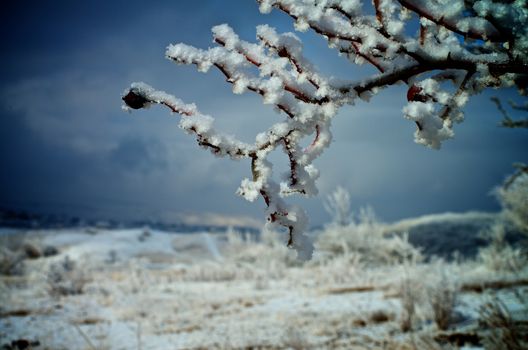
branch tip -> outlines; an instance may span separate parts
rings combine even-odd
[[[133,109],[140,109],[145,107],[149,102],[146,98],[139,94],[133,89],[131,89],[126,95],[122,97],[122,99],[128,107],[132,108]]]

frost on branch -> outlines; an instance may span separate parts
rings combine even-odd
[[[271,26],[263,25],[256,27],[257,43],[243,41],[226,23],[212,28],[215,48],[201,49],[181,43],[167,47],[166,57],[178,64],[193,64],[202,73],[214,68],[223,75],[235,94],[250,92],[260,95],[264,104],[271,104],[285,119],[257,135],[253,144],[247,144],[216,131],[212,117],[200,113],[195,104],[188,104],[168,94],[141,83],[135,83],[123,94],[126,109],[139,109],[155,104],[163,105],[181,116],[180,127],[196,137],[198,144],[218,156],[228,156],[233,159],[249,158],[251,165],[251,177],[242,180],[237,193],[250,201],[262,198],[267,208],[268,223],[284,227],[288,230],[287,244],[297,250],[301,258],[309,259],[313,250],[304,233],[308,218],[301,208],[288,205],[283,198],[295,194],[309,197],[317,193],[315,182],[320,172],[311,164],[331,142],[330,122],[342,105],[354,103],[357,98],[368,100],[383,88],[398,83],[408,84],[407,104],[403,109],[404,116],[416,124],[415,141],[432,148],[440,148],[442,142],[454,136],[453,125],[463,120],[462,108],[470,97],[487,87],[497,88],[515,86],[524,94],[528,79],[528,8],[525,1],[461,0],[372,0],[372,15],[364,13],[361,0],[257,0],[263,14],[277,8],[294,19],[296,29],[300,31],[312,30],[327,40],[328,45],[353,63],[370,65],[378,72],[367,80],[342,82],[325,77],[302,55],[302,41],[293,33],[279,34]],[[272,165],[266,158],[277,147],[283,151],[290,165],[279,184],[272,179]],[[413,34],[411,21],[418,19],[419,31]],[[301,147],[301,141],[308,136],[312,140],[308,147]],[[259,73],[255,75],[250,68],[257,68]]]

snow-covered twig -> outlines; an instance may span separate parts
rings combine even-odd
[[[470,97],[488,87],[500,88],[514,86],[524,92],[528,73],[528,10],[524,1],[504,2],[492,0],[467,1],[461,0],[372,0],[373,15],[364,13],[360,0],[257,0],[262,13],[266,13],[275,8],[289,15],[295,22],[295,28],[300,31],[312,30],[326,39],[329,45],[354,63],[371,65],[378,73],[368,79],[348,82],[338,82],[325,77],[302,55],[302,41],[293,33],[278,34],[270,25],[257,26],[257,43],[245,42],[226,24],[212,27],[213,40],[218,46],[204,50],[184,44],[169,45],[165,57],[179,64],[193,64],[203,73],[214,67],[222,73],[237,95],[249,91],[261,96],[264,104],[272,104],[286,119],[257,135],[252,145],[220,133],[213,128],[213,118],[200,113],[194,104],[186,104],[174,97],[142,83],[134,83],[124,94],[123,99],[127,108],[137,109],[160,103],[181,116],[180,126],[187,132],[196,136],[199,145],[210,150],[214,155],[251,159],[251,178],[244,179],[237,193],[250,201],[262,196],[267,208],[268,222],[287,228],[289,246],[295,247],[303,258],[310,258],[312,250],[303,232],[307,225],[306,215],[303,209],[286,204],[283,198],[293,194],[311,196],[317,193],[315,182],[319,175],[312,163],[331,142],[330,122],[342,105],[355,103],[357,98],[368,100],[382,88],[402,82],[408,85],[407,97],[408,103],[403,110],[404,116],[416,123],[415,142],[439,149],[442,142],[454,136],[453,123],[463,121],[462,108]],[[266,158],[280,146],[288,158],[289,168],[280,185],[272,180],[272,165]],[[420,20],[420,30],[414,35],[410,35],[411,12]],[[313,136],[313,143],[302,149],[300,142],[307,136]],[[454,91],[445,88],[447,83],[453,83]],[[251,67],[259,69],[258,75],[252,73]]]

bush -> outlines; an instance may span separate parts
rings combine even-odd
[[[432,271],[428,275],[428,282],[426,288],[426,295],[431,308],[433,319],[439,330],[447,330],[452,321],[459,291],[459,286],[454,275],[442,261],[438,261],[432,265]]]
[[[85,272],[77,268],[75,262],[67,256],[60,262],[51,265],[47,276],[47,280],[50,295],[55,296],[65,296],[82,294],[85,286],[89,280],[87,277]]]
[[[519,350],[528,348],[528,332],[522,323],[514,321],[510,312],[504,303],[499,299],[495,297],[483,304],[480,309],[480,316],[479,321],[484,330],[483,342],[486,349],[495,350],[509,349],[510,350]]]
[[[19,252],[14,252],[6,248],[0,247],[0,274],[9,276],[20,275],[24,274],[25,267],[24,260],[25,256]]]
[[[377,220],[373,210],[369,207],[360,209],[359,213],[356,217],[351,213],[347,213],[343,210],[351,207],[344,202],[349,198],[348,192],[339,187],[329,198],[327,203],[333,204],[324,206],[328,209],[336,212],[330,214],[334,217],[334,221],[326,227],[317,237],[316,246],[321,252],[324,258],[331,258],[336,256],[349,254],[358,255],[360,262],[370,264],[390,264],[411,261],[416,262],[422,259],[421,252],[409,243],[407,235],[387,234],[387,226]]]
[[[507,243],[505,239],[505,230],[504,223],[498,222],[493,225],[486,231],[482,234],[490,240],[489,246],[480,249],[478,255],[478,260],[485,266],[492,271],[497,271],[518,272],[526,265],[527,261],[525,254],[518,248],[514,248]]]
[[[516,165],[521,169],[507,179],[503,186],[496,191],[497,195],[502,205],[504,217],[510,222],[514,224],[516,228],[528,234],[528,167],[520,165]]]
[[[275,268],[282,268],[302,265],[301,262],[296,258],[295,253],[288,249],[280,238],[279,233],[273,230],[263,229],[259,239],[250,235],[244,235],[234,230],[230,229],[227,233],[227,243],[226,250],[230,260],[239,263],[250,263],[254,264],[258,267],[262,267],[270,269]]]

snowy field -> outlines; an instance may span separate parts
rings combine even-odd
[[[223,233],[176,234],[143,228],[126,230],[85,228],[57,230],[3,230],[1,234],[2,270],[0,277],[0,345],[5,349],[278,349],[519,349],[526,347],[528,320],[528,268],[522,246],[510,247],[498,234],[470,260],[457,253],[448,262],[426,256],[408,242],[405,235],[392,232],[412,227],[412,222],[407,221],[392,225],[381,224],[365,216],[357,222],[344,225],[332,224],[312,234],[316,244],[316,254],[311,262],[302,263],[296,260],[295,252],[286,248],[283,237],[273,232],[263,231],[258,240],[231,230]]]

